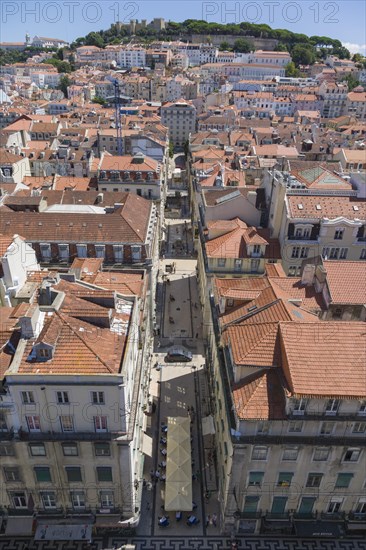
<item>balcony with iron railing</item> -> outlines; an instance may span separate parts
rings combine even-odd
[[[28,442],[45,441],[96,441],[100,440],[108,441],[122,437],[127,435],[126,432],[119,431],[101,432],[32,432],[28,432],[22,429],[18,431],[20,440]]]
[[[235,519],[260,519],[262,516],[262,510],[254,511],[243,511],[237,510],[234,514]]]
[[[365,523],[366,521],[366,512],[362,513],[363,512],[349,512],[347,516],[347,520],[353,522],[360,522]]]
[[[321,512],[320,515],[320,519],[323,520],[332,521],[336,521],[345,520],[345,512],[341,511],[337,511],[339,512]]]

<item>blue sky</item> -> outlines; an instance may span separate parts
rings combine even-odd
[[[288,0],[234,1],[227,2],[210,0],[201,1],[197,0],[180,1],[168,0],[128,0],[124,1],[114,0],[3,0],[1,10],[1,41],[22,41],[27,31],[31,36],[38,35],[61,38],[70,41],[89,32],[108,28],[112,22],[119,20],[127,22],[132,18],[150,20],[155,17],[163,17],[167,20],[182,21],[188,18],[203,19],[210,22],[214,21],[223,23],[247,21],[255,23],[265,23],[275,28],[286,28],[295,32],[300,32],[310,35],[324,35],[339,39],[353,51],[365,52],[366,44],[366,3],[362,0],[335,1],[329,0]]]

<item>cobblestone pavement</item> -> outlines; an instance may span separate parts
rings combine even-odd
[[[142,537],[130,539],[115,537],[95,538],[92,545],[88,546],[84,543],[73,543],[52,541],[38,542],[25,538],[18,539],[0,537],[0,550],[22,550],[25,543],[30,550],[99,550],[112,549],[115,545],[120,546],[128,542],[136,545],[136,550],[230,550],[230,539],[219,536],[207,537],[193,537],[189,539],[184,537],[171,537],[157,536],[155,537]],[[366,550],[366,540],[318,540],[310,539],[249,537],[239,539],[238,548],[242,550]]]

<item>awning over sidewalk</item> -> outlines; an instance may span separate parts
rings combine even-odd
[[[67,541],[71,540],[76,541],[92,541],[92,524],[72,524],[74,525],[52,524],[48,523],[44,524],[38,525],[34,539],[37,540],[54,540]]]
[[[164,507],[166,511],[192,511],[192,477],[191,454],[190,425],[190,419],[186,417],[168,417],[166,472],[165,497],[165,503]]]
[[[214,424],[213,417],[214,416],[210,415],[209,416],[202,418],[202,434],[203,436],[216,434],[215,433],[215,429]]]
[[[7,520],[5,534],[11,536],[15,535],[20,536],[31,535],[33,532],[34,517],[33,516],[9,516]]]
[[[142,450],[145,455],[152,457],[152,453],[153,445],[152,437],[148,436],[145,432],[143,435]]]
[[[326,538],[329,537],[337,537],[345,533],[344,532],[343,523],[336,522],[320,521],[301,521],[295,520],[294,522],[296,533],[297,535],[305,537],[309,536],[312,537]]]

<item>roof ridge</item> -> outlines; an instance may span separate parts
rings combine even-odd
[[[263,333],[259,338],[256,338],[252,345],[245,354],[245,356],[241,355],[240,358],[241,361],[247,356],[256,348],[257,348],[273,329],[274,324],[278,325],[278,323],[280,322],[275,322],[270,324],[268,323],[261,323],[268,327],[268,330]],[[278,331],[278,326],[277,327],[277,333]]]
[[[55,311],[55,313],[68,327],[87,348],[107,369],[109,373],[113,373],[113,371],[109,365],[107,365],[105,361],[101,359],[101,358],[91,347],[81,336],[67,320],[64,315],[57,311]]]

